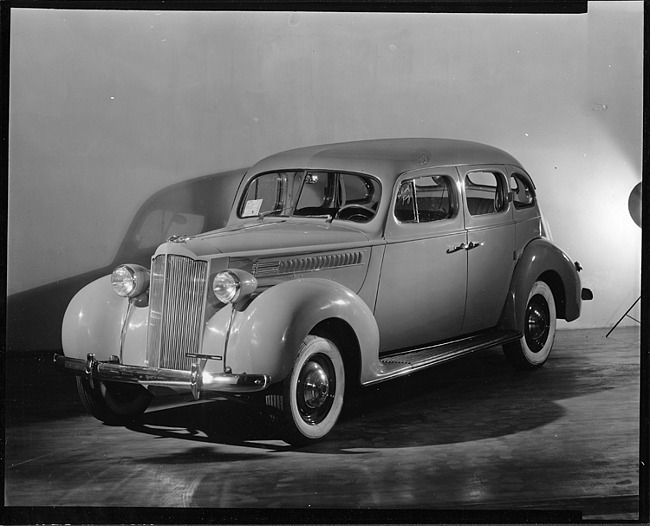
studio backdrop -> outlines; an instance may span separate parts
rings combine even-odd
[[[641,231],[628,212],[628,196],[641,179],[643,2],[588,2],[588,13],[568,15],[234,12],[125,11],[12,9],[10,52],[10,146],[8,261],[8,334],[10,351],[57,349],[60,345],[60,319],[73,292],[126,259],[148,258],[152,247],[167,235],[222,226],[243,170],[264,156],[285,149],[313,144],[384,137],[449,137],[484,142],[511,152],[532,173],[554,240],[583,265],[582,282],[596,294],[573,327],[608,327],[639,294]]]

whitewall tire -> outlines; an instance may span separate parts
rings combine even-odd
[[[530,369],[542,366],[548,360],[553,344],[556,331],[556,309],[554,296],[549,286],[544,281],[537,281],[532,286],[527,299],[522,319],[523,325],[520,329],[523,335],[519,341],[504,345],[504,352],[507,359],[512,366],[519,369]]]
[[[267,403],[281,411],[281,431],[283,440],[293,445],[304,446],[321,440],[332,430],[342,410],[345,387],[345,373],[343,359],[337,346],[330,340],[319,336],[309,335],[303,341],[295,359],[292,370],[283,383],[282,395],[267,396]]]

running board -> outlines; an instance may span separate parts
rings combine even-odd
[[[375,377],[363,385],[369,385],[392,379],[401,376],[407,375],[417,371],[448,362],[479,350],[483,350],[521,339],[521,333],[517,331],[505,331],[501,330],[484,333],[436,345],[413,349],[388,356],[381,357],[379,361],[380,366]]]

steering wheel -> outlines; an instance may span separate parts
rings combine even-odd
[[[375,214],[373,210],[365,206],[357,204],[350,204],[344,206],[339,209],[335,217],[339,219],[350,220],[356,222],[365,222],[373,218]]]

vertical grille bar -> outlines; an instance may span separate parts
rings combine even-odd
[[[193,361],[185,356],[189,352],[199,352],[203,315],[203,304],[207,274],[207,263],[182,256],[172,255],[160,255],[153,260],[150,299],[150,314],[147,357],[150,365],[168,369],[189,370]]]

